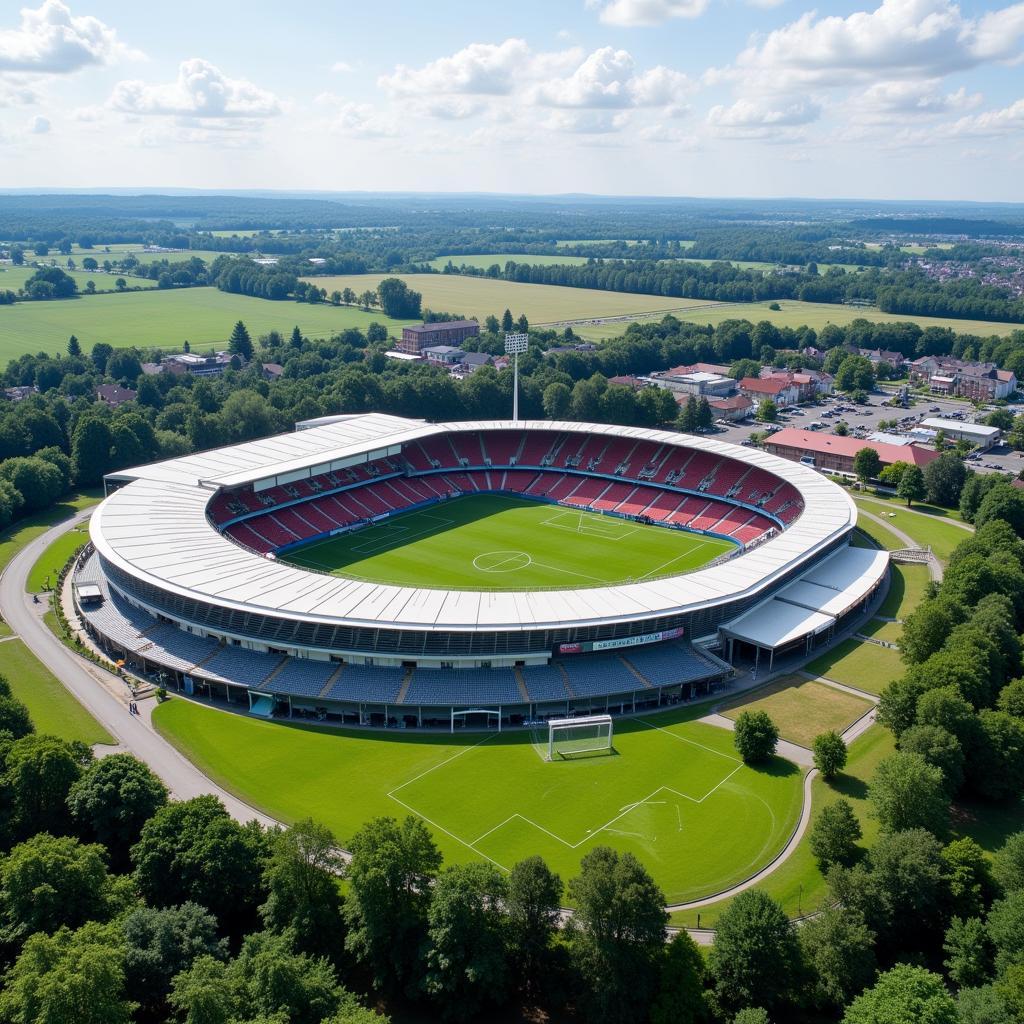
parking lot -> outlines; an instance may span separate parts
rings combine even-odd
[[[953,414],[962,414],[964,423],[982,419],[984,415],[967,402],[929,397],[915,397],[913,405],[907,409],[885,405],[891,395],[886,392],[875,392],[870,395],[868,404],[854,405],[842,396],[830,396],[816,405],[780,410],[778,426],[805,429],[813,422],[824,423],[817,433],[835,433],[835,424],[845,420],[851,436],[864,436],[879,429],[878,422],[911,418],[916,422],[929,417],[955,418]],[[968,465],[977,472],[1004,472],[1016,475],[1024,471],[1024,453],[1015,451],[1004,445],[1000,445],[969,460]],[[734,443],[741,443],[753,433],[763,431],[767,425],[751,421],[725,426],[719,423],[716,438]],[[1008,407],[1012,413],[1024,412],[1024,405]],[[889,432],[900,433],[902,428]]]

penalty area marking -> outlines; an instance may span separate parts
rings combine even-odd
[[[477,555],[472,562],[473,567],[479,571],[491,573],[510,572],[526,568],[533,564],[533,559],[527,552],[506,550],[486,552]]]

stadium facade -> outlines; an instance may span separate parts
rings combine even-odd
[[[476,708],[509,723],[557,714],[631,710],[691,697],[731,670],[727,659],[811,648],[829,640],[840,622],[863,607],[886,576],[887,555],[849,546],[857,509],[844,491],[814,471],[755,449],[677,433],[608,425],[542,421],[485,421],[433,424],[379,413],[308,420],[291,433],[113,473],[107,477],[108,495],[92,517],[89,543],[73,578],[81,616],[91,635],[113,655],[184,690],[245,702],[258,714],[311,713],[364,723],[420,725],[472,720],[463,713]],[[508,494],[729,539],[734,550],[707,566],[678,576],[575,590],[483,591],[398,586],[300,569],[277,559],[279,553],[414,509],[479,492]]]

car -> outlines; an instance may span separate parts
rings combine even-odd
[[[938,406],[934,406],[930,407],[929,412],[931,412],[936,413],[941,411],[940,407]]]

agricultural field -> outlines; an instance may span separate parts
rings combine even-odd
[[[364,329],[374,321],[385,325],[394,333],[407,321],[393,321],[380,312],[369,313],[353,308],[278,302],[227,293],[210,287],[104,295],[0,306],[0,359],[1,363],[25,353],[64,351],[69,335],[76,334],[85,350],[101,340],[117,347],[127,346],[180,348],[186,338],[196,351],[224,346],[235,322],[242,319],[254,338],[275,329],[288,334],[296,323],[306,335],[321,338],[349,327]]]
[[[411,288],[423,294],[423,307],[479,318],[482,322],[488,315],[500,316],[507,307],[515,316],[525,314],[533,326],[574,319],[634,316],[657,312],[659,320],[666,310],[681,311],[693,306],[706,304],[699,300],[549,285],[509,282],[484,278],[434,274],[402,275],[366,274],[306,278],[330,293],[335,290],[353,289],[357,293],[376,289],[381,280],[389,276],[400,276]],[[615,333],[620,335],[628,324],[620,322]]]
[[[84,291],[88,283],[92,282],[98,291],[113,291],[118,278],[123,276],[128,287],[150,289],[157,287],[157,281],[114,272],[108,274],[101,271],[90,272],[81,270],[69,271],[59,263],[56,265],[75,280],[80,291]],[[9,290],[17,292],[36,272],[38,268],[34,266],[0,267],[0,290]]]
[[[1024,325],[1018,324],[884,313],[872,308],[866,309],[834,304],[801,302],[797,300],[779,300],[780,311],[769,310],[769,302],[747,303],[701,303],[702,308],[688,312],[675,314],[681,319],[695,323],[716,325],[725,320],[746,319],[755,323],[764,320],[781,327],[794,328],[805,325],[819,330],[830,323],[844,327],[858,318],[874,322],[914,322],[925,328],[932,326],[950,328],[957,332],[988,336],[993,335],[1006,336]],[[606,323],[574,327],[575,332],[592,342],[622,335],[626,325],[621,323]],[[658,320],[661,316],[653,313],[637,320]]]
[[[314,543],[278,555],[280,560],[346,577],[404,586],[506,591],[564,587],[591,587],[657,579],[694,570],[736,547],[729,541],[521,499],[484,495],[468,496],[390,518],[384,523]]]
[[[449,261],[456,266],[466,266],[485,270],[496,263],[503,268],[506,262],[511,261],[521,264],[537,266],[560,265],[578,265],[587,263],[587,257],[574,256],[516,254],[501,254],[467,255],[452,255],[440,256],[429,262],[429,266],[442,271]]]
[[[737,761],[730,732],[693,721],[696,708],[616,723],[613,753],[547,763],[546,737],[526,732],[403,735],[292,726],[238,716],[174,698],[154,710],[155,727],[204,771],[241,797],[286,823],[309,816],[331,827],[343,846],[364,821],[379,815],[415,815],[426,821],[447,861],[489,860],[505,870],[528,855],[539,854],[565,879],[577,874],[580,858],[597,844],[633,853],[647,866],[671,903],[719,891],[749,876],[772,859],[790,837],[801,809],[802,772],[780,758],[757,770]]]
[[[719,707],[718,711],[726,717],[734,720],[744,711],[766,711],[778,727],[782,738],[809,748],[817,735],[832,730],[841,733],[871,709],[872,703],[868,700],[801,675],[788,675]]]

